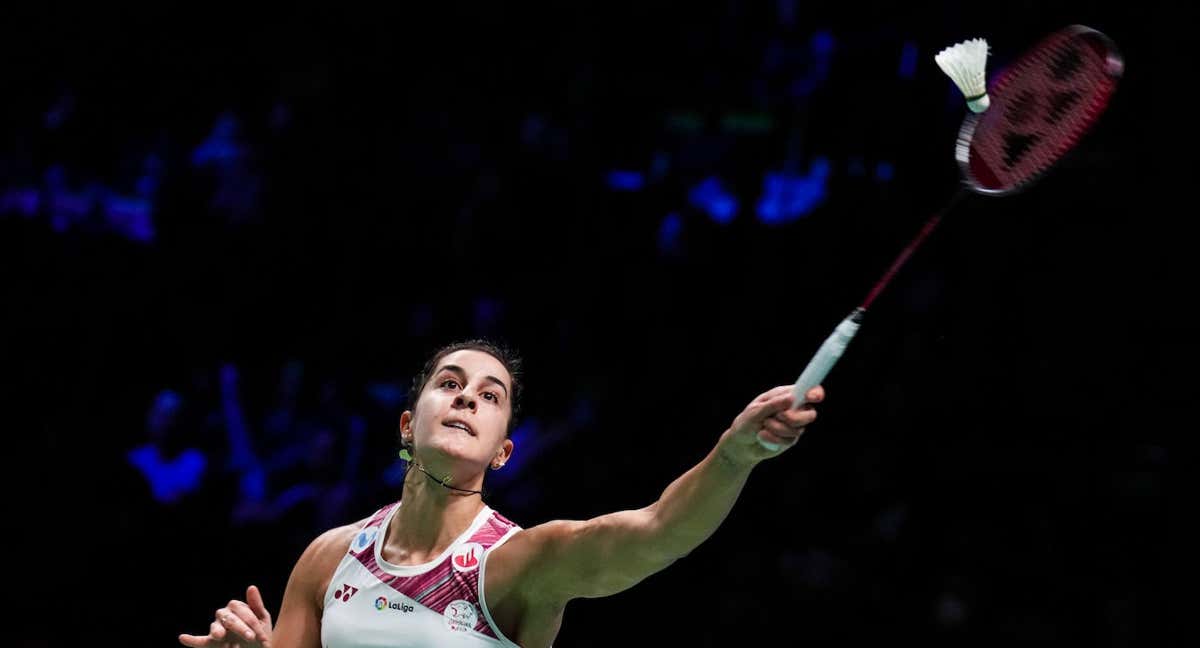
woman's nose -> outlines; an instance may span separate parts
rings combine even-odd
[[[455,400],[456,407],[466,407],[472,410],[476,409],[477,406],[474,398],[471,398],[464,394],[459,394]]]

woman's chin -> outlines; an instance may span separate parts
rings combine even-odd
[[[456,474],[469,466],[473,466],[478,462],[471,453],[473,449],[471,445],[460,440],[451,439],[447,440],[439,439],[427,447],[431,451],[426,459],[428,469],[433,473],[432,467],[436,466],[442,472],[449,470]]]

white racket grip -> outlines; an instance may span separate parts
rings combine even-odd
[[[859,329],[865,310],[859,307],[841,322],[824,342],[805,368],[794,385],[792,394],[794,399],[792,410],[805,405],[807,392],[821,383],[837,362]]]
[[[824,342],[799,377],[793,387],[793,405],[791,409],[797,409],[805,404],[807,392],[821,383],[836,363],[858,331],[866,310],[859,307],[841,322]],[[782,446],[764,440],[758,436],[759,444],[771,451],[778,451]]]

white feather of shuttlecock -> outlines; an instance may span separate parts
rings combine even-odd
[[[986,90],[985,70],[988,53],[988,46],[985,39],[979,38],[959,43],[943,50],[935,56],[936,63],[952,80],[967,100],[968,106],[975,113],[985,112],[990,103]]]

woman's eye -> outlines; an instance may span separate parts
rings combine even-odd
[[[492,392],[485,392],[485,397],[490,397],[490,399],[494,402],[498,402],[498,397]]]
[[[449,388],[453,389],[457,387],[457,382],[452,379],[447,379],[441,382],[441,386],[445,387],[450,386]]]

